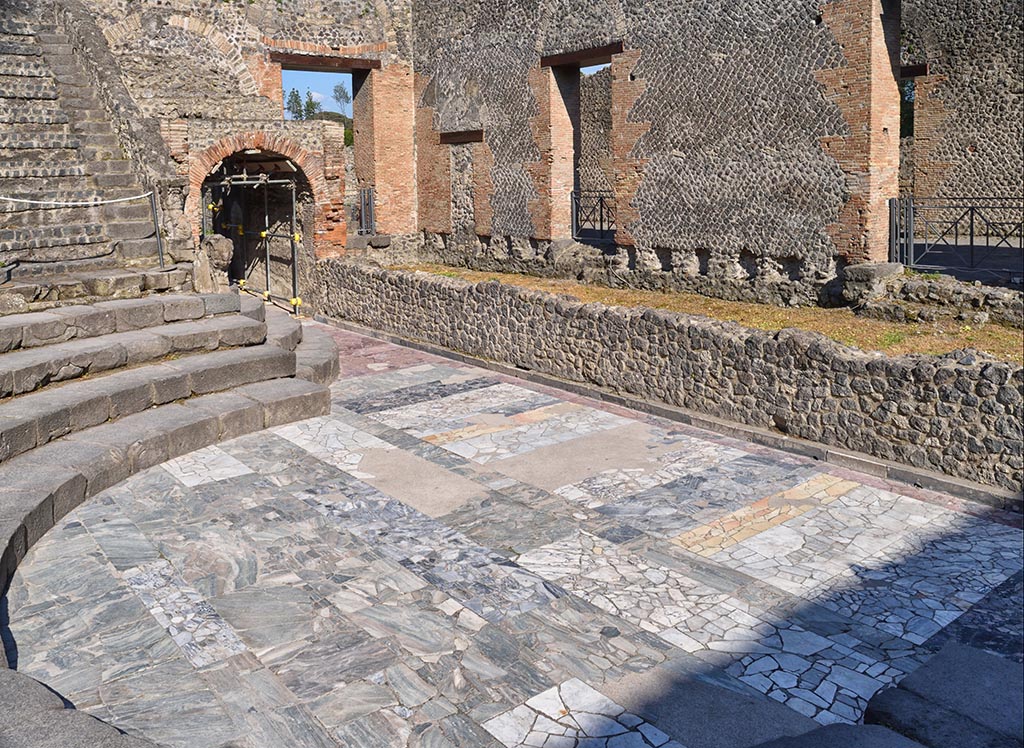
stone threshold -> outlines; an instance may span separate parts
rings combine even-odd
[[[316,314],[312,317],[319,322],[352,332],[554,388],[660,417],[716,433],[856,471],[879,478],[909,485],[917,488],[947,493],[955,497],[1018,513],[1024,512],[1024,495],[1001,488],[974,482],[868,455],[786,435],[781,433],[718,418],[686,409],[620,394],[597,386],[563,379],[550,375],[458,352],[429,343],[380,331],[351,322]]]

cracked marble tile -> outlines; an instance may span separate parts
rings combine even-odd
[[[765,581],[794,594],[804,594],[823,585],[865,559],[894,543],[904,534],[943,522],[950,514],[943,509],[885,491],[860,486],[853,489],[788,521],[746,538],[710,556],[715,561]]]
[[[507,748],[539,747],[566,748],[685,748],[649,723],[631,713],[578,679],[572,679],[539,694],[512,710],[487,721],[482,725]]]
[[[216,446],[211,446],[164,463],[161,467],[187,487],[191,487],[245,475],[253,472],[248,466]]]
[[[307,420],[277,429],[273,433],[301,448],[318,459],[354,475],[359,475],[358,468],[367,453],[376,450],[386,451],[395,449],[392,445],[337,418],[329,416]]]
[[[803,483],[819,472],[812,466],[757,456],[747,455],[713,467],[676,478],[667,483],[648,488],[597,507],[599,513],[612,517],[658,537],[670,538],[735,511],[752,502]]]
[[[726,463],[747,455],[742,451],[681,435],[674,435],[673,443],[683,442],[680,448],[649,458],[650,468],[610,469],[579,482],[557,488],[554,492],[570,501],[592,508],[601,507],[642,491],[664,485],[684,476]]]
[[[838,574],[825,589],[816,590],[809,598],[828,608],[917,644],[924,643],[958,618],[1021,568],[1023,554],[1020,530],[971,518],[953,516],[946,526],[908,537],[896,538],[881,551]]]

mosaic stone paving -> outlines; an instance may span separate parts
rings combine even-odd
[[[719,748],[699,731],[658,724],[665,705],[629,702],[619,684],[672,671],[730,698],[763,702],[763,720],[801,731],[821,723],[858,721],[870,696],[912,671],[951,639],[1021,662],[1023,584],[1020,519],[943,495],[882,481],[333,329],[342,352],[332,414],[192,453],[136,476],[68,515],[28,556],[12,583],[0,621],[8,661],[101,719],[174,748],[383,747]]]

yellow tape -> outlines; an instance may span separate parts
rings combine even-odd
[[[265,231],[261,231],[260,233],[260,237],[262,238],[266,238],[267,234],[267,232]]]
[[[244,227],[240,225],[238,228],[238,232],[239,236],[244,236]]]
[[[244,279],[238,280],[238,284],[240,288],[244,288],[248,282]]]
[[[297,242],[301,242],[301,234],[297,233],[293,235],[293,239]]]
[[[215,204],[211,203],[209,204],[208,204],[207,208],[212,211],[215,210]]]
[[[298,307],[302,305],[302,301],[300,297],[295,297],[291,299],[290,300],[290,304],[294,307]]]

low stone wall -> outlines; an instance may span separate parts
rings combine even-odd
[[[371,252],[368,257],[383,264],[434,262],[486,272],[517,273],[546,277],[571,278],[616,288],[685,292],[729,300],[764,303],[780,306],[836,306],[842,304],[842,282],[835,268],[810,270],[793,263],[771,260],[757,261],[749,256],[727,259],[704,252],[664,251],[638,251],[632,247],[610,245],[600,248],[567,240],[546,241],[519,236],[498,236],[456,235],[426,232],[406,237],[383,252]]]
[[[912,356],[893,358],[848,348],[815,333],[793,330],[769,333],[709,319],[654,310],[608,307],[490,282],[480,284],[419,273],[395,272],[337,259],[319,262],[306,298],[320,313],[476,356],[759,427],[989,485],[1017,490],[1021,488],[1024,369],[968,351],[940,357]]]

